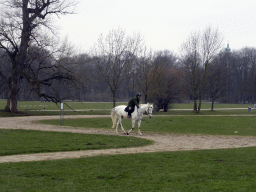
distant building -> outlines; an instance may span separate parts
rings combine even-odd
[[[227,48],[225,50],[226,52],[230,52],[231,50],[229,46],[229,42],[227,45]]]

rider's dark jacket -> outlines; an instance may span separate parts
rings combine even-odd
[[[139,109],[139,105],[140,99],[137,97],[135,97],[131,99],[128,104],[128,107],[130,107],[134,108],[136,105]]]

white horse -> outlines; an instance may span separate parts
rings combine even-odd
[[[141,121],[143,117],[143,113],[146,111],[149,117],[150,118],[151,118],[153,110],[153,105],[148,103],[146,104],[140,104],[138,110],[136,106],[135,107],[134,111],[131,115],[131,118],[129,118],[132,122],[132,128],[127,134],[125,131],[122,125],[122,118],[124,118],[128,119],[128,112],[124,111],[124,109],[128,106],[123,105],[117,106],[113,108],[111,112],[111,116],[113,124],[112,128],[114,128],[116,124],[116,134],[118,131],[118,126],[120,125],[125,134],[129,135],[129,133],[133,130],[135,126],[135,122],[138,121],[138,131],[141,136],[140,127]],[[117,117],[119,119],[117,123],[116,122]]]

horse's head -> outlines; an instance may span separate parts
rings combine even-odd
[[[153,108],[153,104],[149,104],[148,102],[148,108],[147,106],[146,111],[150,119],[152,116]]]

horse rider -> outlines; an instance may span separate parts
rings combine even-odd
[[[126,117],[130,118],[131,117],[131,113],[133,113],[136,105],[139,110],[139,104],[141,95],[142,94],[138,93],[137,92],[136,97],[132,98],[129,102],[127,108],[126,107],[125,111],[128,112],[128,116]]]

